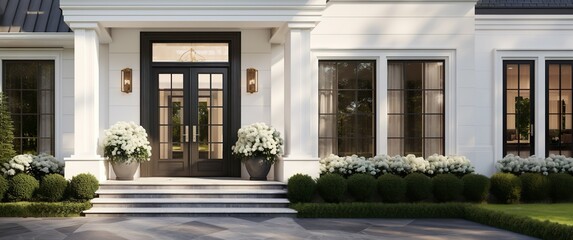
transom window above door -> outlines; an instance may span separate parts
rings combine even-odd
[[[229,62],[229,47],[228,43],[152,43],[152,61],[155,62]]]

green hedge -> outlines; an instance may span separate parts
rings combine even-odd
[[[573,236],[573,227],[571,226],[545,221],[536,220],[528,217],[515,215],[493,210],[486,209],[475,206],[466,206],[465,219],[479,223],[531,236],[543,239],[550,239],[554,240],[569,239]]]
[[[329,203],[304,203],[291,205],[292,208],[298,211],[297,217],[304,218],[462,218],[482,224],[504,229],[518,233],[544,239],[560,240],[561,239],[570,239],[573,234],[573,226],[564,225],[547,221],[542,221],[527,217],[514,215],[498,211],[483,208],[478,205],[473,205],[461,203],[443,203],[439,204],[427,203],[401,203],[395,204],[373,203],[341,203],[337,204]]]
[[[294,204],[290,207],[298,211],[297,217],[306,218],[459,218],[463,217],[464,213],[465,204],[457,203],[432,204],[430,203],[398,203],[394,204],[378,203],[342,203],[338,204],[330,203],[306,203],[304,204]]]
[[[69,217],[80,216],[81,212],[90,208],[91,208],[91,204],[88,202],[55,202],[51,203],[45,202],[13,202],[11,203],[0,203],[0,217]]]

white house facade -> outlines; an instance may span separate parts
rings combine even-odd
[[[85,172],[93,173],[100,181],[116,178],[103,157],[101,145],[102,132],[118,121],[133,121],[147,130],[153,148],[151,161],[141,165],[138,176],[196,177],[200,176],[249,177],[239,162],[230,155],[240,126],[262,121],[278,129],[285,137],[285,154],[275,165],[268,178],[283,181],[297,172],[319,176],[319,158],[332,154],[372,156],[380,154],[463,155],[469,158],[479,173],[490,175],[495,171],[494,163],[507,154],[546,156],[550,154],[573,155],[573,10],[567,1],[515,3],[499,0],[275,0],[199,0],[195,1],[175,0],[156,1],[146,0],[39,0],[35,1],[0,1],[3,12],[0,33],[1,89],[14,104],[11,109],[16,125],[16,147],[19,152],[49,152],[66,163],[66,178]]]

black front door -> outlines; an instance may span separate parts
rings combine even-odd
[[[228,84],[228,69],[224,67],[196,68],[179,68],[157,67],[152,69],[157,91],[156,118],[155,136],[159,138],[155,148],[158,155],[153,162],[153,176],[225,176],[228,160],[223,157],[225,148],[231,148],[226,144],[224,131],[226,118],[224,101],[227,92],[224,87]]]
[[[141,124],[148,132],[152,147],[152,160],[141,165],[141,177],[166,176],[170,177],[183,176],[219,176],[236,177],[240,176],[240,161],[231,157],[231,146],[237,140],[236,133],[240,126],[240,88],[240,32],[182,32],[178,33],[156,32],[141,32]]]

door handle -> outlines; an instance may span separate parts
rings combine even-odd
[[[193,142],[197,142],[197,128],[194,124],[193,129]]]
[[[185,142],[189,142],[189,127],[187,126],[185,126],[185,132],[184,134]]]

